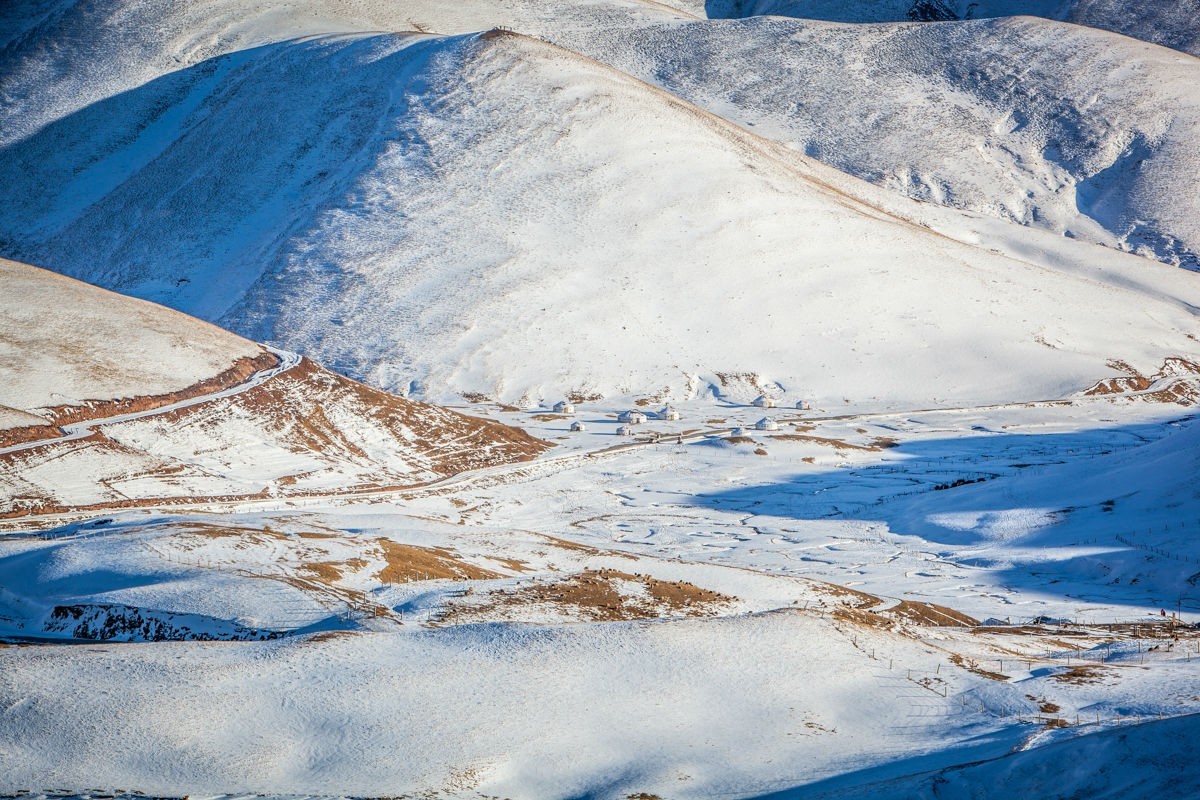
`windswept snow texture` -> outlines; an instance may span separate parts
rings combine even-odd
[[[559,41],[649,81],[757,133],[785,143],[839,169],[919,199],[981,213],[1115,247],[1174,264],[1200,269],[1200,200],[1193,188],[1200,180],[1200,59],[1102,31],[1028,17],[933,25],[904,24],[854,25],[755,17],[749,20],[657,24],[634,29],[562,35]]]
[[[1200,3],[1195,0],[1011,0],[671,0],[674,5],[714,17],[741,17],[753,15],[776,15],[844,22],[884,22],[901,21],[940,22],[1020,15],[1033,15],[1122,34],[1200,56]]]
[[[1112,357],[1149,368],[1170,354],[1190,355],[1199,289],[1189,275],[1128,256],[912,203],[847,177],[596,62],[527,37],[503,34],[447,38],[405,35],[323,37],[247,50],[179,71],[89,108],[9,148],[27,178],[46,185],[8,206],[7,219],[55,220],[55,233],[22,245],[71,274],[218,321],[245,336],[285,346],[374,385],[440,400],[471,391],[510,401],[563,395],[573,390],[623,394],[666,386],[685,396],[730,373],[754,373],[785,385],[818,384],[830,395],[924,403],[931,390],[950,400],[1056,397],[1094,382]],[[68,152],[105,139],[129,143],[104,156],[132,166],[85,208],[66,207],[115,174],[107,165],[78,173]]]
[[[1110,17],[1161,35],[1140,38],[1166,44],[1198,33],[1196,2],[1182,3],[978,3],[901,1],[803,6],[819,20],[887,21],[884,25],[840,25],[798,21],[735,25],[700,18],[779,12],[782,4],[677,3],[688,10],[632,0],[585,4],[520,2],[397,3],[307,0],[285,13],[263,1],[211,0],[190,3],[129,0],[90,6],[62,0],[47,6],[13,2],[0,10],[0,27],[11,31],[0,57],[0,146],[35,137],[41,145],[0,151],[12,165],[17,188],[10,217],[0,214],[0,250],[26,261],[60,264],[75,276],[93,245],[64,231],[77,216],[171,146],[181,126],[248,72],[274,62],[255,49],[308,36],[402,30],[455,34],[504,25],[596,58],[843,170],[913,196],[1127,249],[1162,261],[1196,267],[1200,244],[1196,192],[1197,60],[1100,29]],[[344,208],[336,178],[358,169],[339,160],[358,152],[372,111],[350,108],[314,147],[284,140],[263,167],[264,184],[235,190],[212,177],[176,176],[154,195],[183,196],[134,211],[126,227],[157,218],[155,232],[198,189],[222,195],[227,207],[211,218],[225,244],[210,250],[198,232],[192,244],[213,264],[251,252],[266,258],[304,225],[305,201]],[[182,286],[143,265],[142,284],[162,280],[154,299],[178,289],[193,301],[186,309],[216,319],[222,299],[203,286]],[[324,100],[324,89],[273,96],[256,127],[264,136],[279,124],[266,118],[291,102],[299,105]],[[1014,13],[1039,15],[1080,25],[1037,19],[990,19]],[[965,20],[933,25],[907,22],[931,16]],[[108,285],[116,279],[100,264],[92,278]],[[204,137],[247,135],[205,128]],[[340,152],[325,153],[320,143],[331,141]],[[71,192],[57,191],[67,178]]]
[[[1072,800],[1085,797],[1094,800],[1177,796],[1200,784],[1200,762],[1195,755],[1195,742],[1200,733],[1200,715],[1194,715],[1101,731],[971,764],[858,787],[852,790],[825,790],[819,785],[764,795],[762,800],[867,800],[884,797],[894,800],[924,800],[932,795],[942,800],[1006,800],[1013,797],[1036,797],[1040,800]]]

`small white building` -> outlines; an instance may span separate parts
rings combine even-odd
[[[779,430],[779,425],[775,420],[764,417],[755,424],[755,428],[758,430],[767,431],[774,431]]]
[[[674,407],[667,405],[657,413],[657,418],[661,420],[676,421],[680,419],[680,414]]]
[[[616,435],[621,436],[633,436],[633,430],[631,426],[627,425],[620,425],[616,430]]]
[[[733,429],[730,435],[733,438],[744,438],[748,435],[744,427],[738,427]]]
[[[559,414],[571,414],[575,413],[575,408],[573,404],[566,400],[560,401],[553,406],[553,412]]]
[[[796,402],[795,406],[797,410],[807,411],[812,409],[811,402],[804,400]]]
[[[618,414],[618,421],[632,425],[644,423],[647,418],[643,412],[636,410],[628,410]]]
[[[761,395],[754,399],[752,404],[756,407],[765,408],[775,408],[777,404],[775,398],[765,395]]]
[[[570,429],[571,432],[583,432],[587,430],[586,425],[580,421],[576,421],[571,424]]]

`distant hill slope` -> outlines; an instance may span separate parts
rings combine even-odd
[[[470,0],[461,3],[305,0],[284,14],[265,0],[125,0],[97,5],[60,0],[48,4],[10,3],[0,8],[0,166],[13,190],[0,216],[0,253],[33,263],[69,264],[91,254],[70,238],[73,221],[155,158],[176,148],[179,131],[237,84],[295,68],[296,52],[282,43],[309,36],[405,31],[458,34],[504,25],[617,67],[762,135],[784,142],[844,171],[921,199],[999,217],[1195,268],[1200,264],[1200,204],[1191,188],[1199,178],[1200,61],[1104,31],[1033,18],[912,25],[909,0],[843,4],[795,3],[829,19],[902,20],[899,24],[864,26],[757,18],[745,21],[702,20],[703,15],[756,13],[784,6],[674,0],[684,11],[650,0],[610,0],[600,3]],[[348,167],[321,163],[322,150],[289,150],[261,152],[276,168],[266,184],[227,199],[218,227],[241,240],[208,253],[217,262],[255,249],[264,257],[302,223],[292,202]],[[1066,19],[1107,8],[1127,22],[1196,32],[1185,4],[1025,3],[946,3],[957,17],[1024,13]],[[344,156],[361,150],[369,123],[360,110],[347,109],[330,135]],[[265,131],[286,103],[340,102],[326,87],[312,85],[266,102],[256,125]],[[388,82],[390,60],[339,86]],[[163,227],[162,209],[124,222]],[[250,215],[249,206],[271,194],[280,199]],[[217,318],[220,308],[189,305],[205,318]],[[289,164],[306,177],[294,186]],[[154,192],[158,202],[177,190]]]
[[[662,87],[759,134],[784,142],[834,167],[919,199],[982,213],[1132,251],[1171,263],[1200,268],[1200,196],[1191,189],[1200,179],[1200,60],[1108,32],[1029,17],[996,19],[940,25],[849,25],[762,17],[725,22],[666,22],[629,29],[562,33],[558,41]]]
[[[112,508],[245,497],[332,492],[424,482],[469,469],[531,458],[547,446],[516,429],[395,397],[328,372],[309,361],[289,356],[286,362],[257,345],[178,312],[115,294],[33,267],[0,260],[0,349],[0,518],[85,508]]]
[[[693,12],[702,11],[711,17],[741,17],[755,15],[776,15],[844,22],[939,21],[1033,15],[1114,32],[1200,56],[1200,2],[1196,0],[1152,0],[1148,3],[1129,0],[671,0],[672,4]]]
[[[755,373],[823,398],[873,397],[896,403],[1037,398],[1075,391],[1104,376],[1113,357],[1150,370],[1166,355],[1189,355],[1200,292],[1193,275],[1120,254],[920,205],[844,176],[587,58],[517,35],[441,37],[378,35],[316,38],[246,51],[178,72],[86,110],[15,146],[23,176],[44,187],[9,205],[7,217],[43,218],[52,234],[21,246],[69,273],[219,322],[245,336],[290,348],[372,384],[437,399],[471,391],[509,400],[563,395],[572,390],[619,394],[671,387],[678,393],[698,391],[732,373]],[[949,239],[945,233],[1018,255],[1012,259]]]
[[[346,33],[412,32],[450,35],[482,31],[500,25],[539,35],[563,29],[608,29],[693,16],[653,0],[609,0],[583,4],[570,0],[319,0],[298,0],[283,8],[273,0],[111,0],[100,4],[77,0],[8,0],[0,5],[0,85],[4,101],[0,106],[0,146],[19,140],[42,126],[105,98],[133,89],[168,73],[195,66],[219,56],[307,36]]]

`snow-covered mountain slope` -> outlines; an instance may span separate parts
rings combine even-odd
[[[89,507],[125,507],[218,498],[339,491],[424,482],[468,469],[530,458],[545,448],[543,443],[507,426],[408,401],[335,375],[302,358],[278,355],[186,315],[89,286],[53,273],[12,262],[0,263],[5,290],[0,299],[0,339],[6,356],[0,363],[0,390],[5,412],[0,433],[0,516],[11,517]]]
[[[569,0],[403,0],[302,0],[284,8],[271,0],[120,0],[101,4],[69,0],[42,2],[7,2],[0,5],[0,82],[4,102],[0,106],[0,144],[19,140],[40,127],[98,101],[132,89],[180,68],[194,67],[213,58],[265,45],[314,35],[406,31],[441,34],[462,34],[503,26],[539,34],[552,30],[612,28],[692,16],[652,0],[604,0],[580,3]]]
[[[25,200],[0,219],[0,247],[9,255],[43,263],[56,263],[37,247],[171,143],[181,119],[204,111],[208,94],[268,62],[255,48],[313,35],[409,30],[451,34],[505,25],[583,53],[657,85],[764,135],[786,142],[838,168],[916,197],[1129,249],[1166,262],[1196,266],[1200,249],[1194,183],[1200,170],[1192,143],[1198,122],[1197,61],[1103,31],[1029,18],[928,25],[848,26],[757,18],[744,24],[689,19],[721,10],[693,3],[686,12],[635,0],[588,3],[356,3],[310,0],[285,15],[269,3],[223,0],[187,3],[132,0],[100,5],[63,2],[46,6],[15,3],[0,10],[0,26],[13,32],[0,54],[0,146],[36,135],[40,143],[1,151]],[[263,249],[296,222],[283,209],[240,222]],[[1035,3],[995,13],[1066,14]],[[877,2],[862,12],[874,19],[904,19]],[[61,198],[55,188],[69,175],[71,196]],[[1155,5],[1152,13],[1168,18],[1171,12]]]
[[[26,264],[0,259],[0,427],[0,442],[13,437],[12,429],[74,422],[90,416],[135,410],[219,391],[244,380],[255,371],[275,365],[277,358],[256,344],[214,326],[157,305],[122,296]],[[113,409],[114,402],[125,400],[120,409]]]
[[[935,25],[913,24],[855,25],[756,17],[739,21],[647,24],[636,28],[562,33],[555,41],[610,63],[764,136],[784,142],[832,166],[916,198],[970,210],[1128,250],[1171,263],[1200,268],[1200,201],[1192,188],[1200,179],[1200,59],[1102,31],[1029,17]]]
[[[671,4],[694,13],[704,13],[711,17],[740,17],[754,15],[778,15],[843,22],[942,21],[963,20],[1020,15],[1032,15],[1110,31],[1200,56],[1200,4],[1195,0],[1160,0],[1148,2],[1134,2],[1130,0],[958,0],[793,0],[670,0]]]
[[[886,402],[1023,399],[1061,395],[1103,378],[1113,357],[1150,371],[1167,355],[1189,355],[1200,290],[1191,275],[1129,256],[915,203],[854,180],[582,56],[521,36],[498,34],[447,38],[392,35],[320,38],[244,51],[170,76],[69,118],[14,146],[27,179],[63,190],[26,193],[5,218],[46,220],[44,231],[18,246],[69,273],[210,318],[242,334],[288,347],[376,385],[443,398],[466,391],[513,399],[587,392],[699,391],[733,373],[749,373],[824,397],[874,397]],[[98,141],[122,144],[95,152]]]

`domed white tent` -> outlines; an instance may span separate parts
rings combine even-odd
[[[754,406],[762,408],[774,408],[777,404],[774,398],[764,394],[757,397],[753,402]]]
[[[571,414],[575,413],[575,406],[568,401],[564,400],[565,401],[560,401],[553,405],[553,409],[554,413],[563,414]]]
[[[618,421],[630,424],[640,424],[645,422],[647,418],[643,412],[636,410],[628,410],[618,414]]]
[[[778,423],[772,419],[764,417],[755,424],[756,430],[773,431],[780,429]]]
[[[570,427],[570,431],[575,432],[582,432],[587,430],[586,426],[583,422],[579,421],[574,421]]]
[[[680,419],[680,414],[674,407],[667,405],[657,413],[657,418],[661,420],[675,421]]]
[[[628,425],[620,425],[616,430],[616,435],[621,436],[633,436],[633,429]]]

